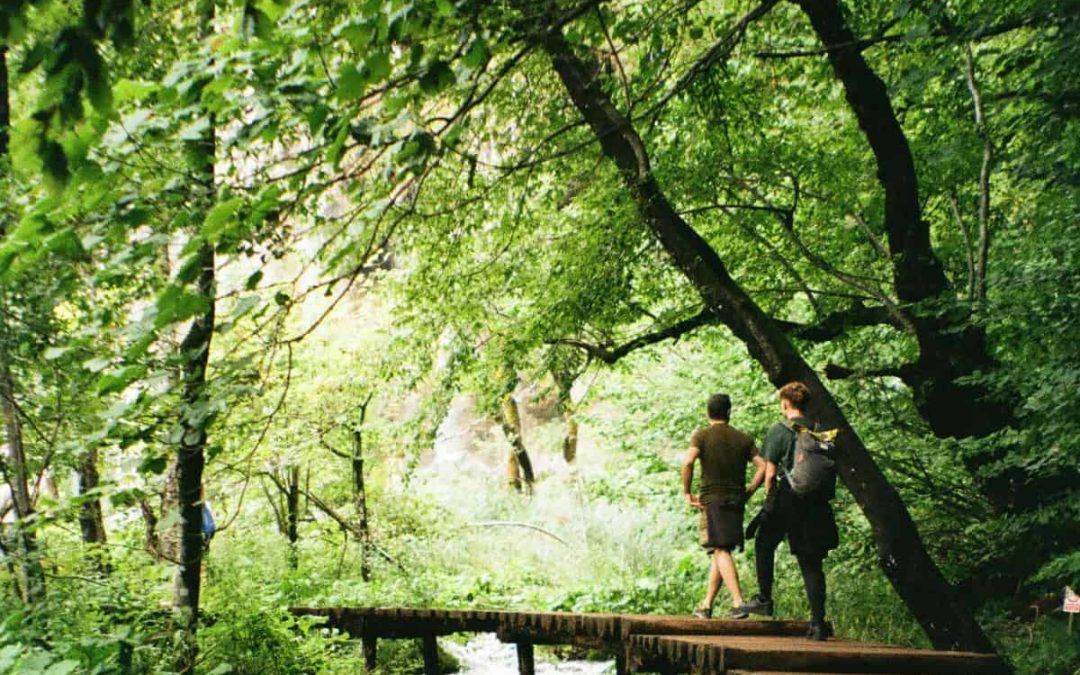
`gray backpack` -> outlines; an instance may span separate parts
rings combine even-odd
[[[822,487],[833,483],[836,475],[836,452],[834,442],[838,429],[818,431],[810,429],[797,423],[789,423],[789,427],[795,434],[795,439],[791,469],[786,472],[786,478],[794,493],[801,496],[812,494]]]

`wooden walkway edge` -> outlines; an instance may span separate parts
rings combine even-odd
[[[517,644],[520,674],[531,675],[534,671],[534,645],[574,645],[602,650],[614,656],[617,674],[648,672],[712,675],[788,674],[965,675],[1005,675],[1012,671],[996,655],[922,650],[843,640],[816,642],[805,639],[807,622],[776,620],[708,620],[676,616],[392,608],[322,608],[296,607],[289,609],[294,615],[326,617],[327,625],[362,641],[367,671],[375,668],[378,639],[421,639],[426,675],[438,673],[436,637],[459,633],[494,633],[503,642]]]

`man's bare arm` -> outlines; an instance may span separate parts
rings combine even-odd
[[[684,458],[681,469],[682,491],[683,496],[691,506],[700,507],[700,502],[697,496],[691,494],[691,487],[693,474],[694,464],[700,453],[699,448],[691,445]]]
[[[777,472],[777,465],[771,461],[767,461],[765,469],[765,477],[764,481],[765,491],[767,495],[769,494],[774,485]]]
[[[753,495],[765,480],[766,468],[766,462],[761,456],[755,453],[751,459],[756,468],[755,472],[750,483],[746,487],[747,498]]]

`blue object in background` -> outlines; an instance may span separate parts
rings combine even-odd
[[[204,536],[207,539],[212,538],[216,531],[216,524],[211,511],[207,502],[202,502],[202,528]]]

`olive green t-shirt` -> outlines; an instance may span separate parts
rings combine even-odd
[[[725,423],[720,423],[699,429],[691,436],[690,445],[699,449],[699,458],[701,469],[699,496],[703,504],[715,502],[732,505],[742,504],[745,500],[746,466],[758,452],[751,437]]]

